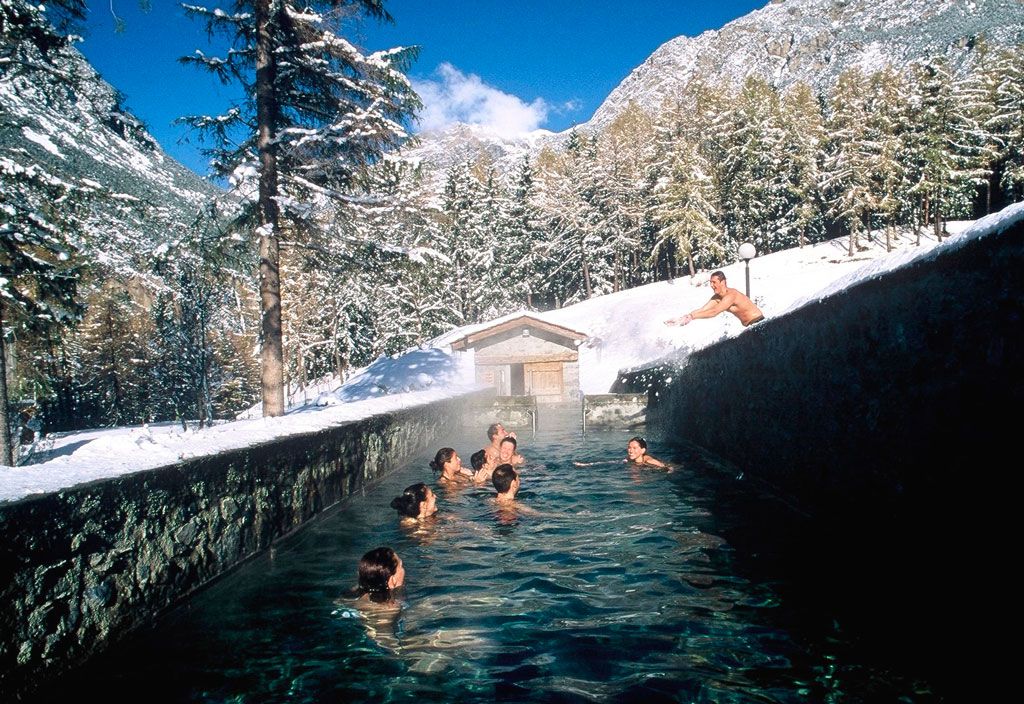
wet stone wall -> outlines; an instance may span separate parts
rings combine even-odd
[[[0,700],[29,699],[34,683],[74,666],[157,615],[209,581],[270,546],[273,542],[398,466],[460,421],[460,401],[449,401],[378,416],[319,431],[71,488],[54,494],[32,496],[0,507]]]
[[[951,688],[985,681],[1000,648],[985,630],[1016,598],[1009,568],[1016,565],[1019,504],[1008,483],[1017,472],[1024,391],[1024,223],[1019,219],[1004,231],[950,245],[925,258],[751,328],[694,354],[683,363],[645,370],[627,377],[634,390],[649,387],[648,424],[667,444],[676,439],[702,446],[734,466],[724,480],[783,498],[807,517],[803,529],[779,539],[773,565],[796,578],[801,598],[827,602],[838,627],[855,630],[881,657],[922,670]],[[762,534],[771,534],[775,526],[761,526]]]
[[[647,395],[639,393],[629,394],[599,394],[584,396],[583,421],[586,428],[644,428],[646,421]]]

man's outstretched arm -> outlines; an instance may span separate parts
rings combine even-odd
[[[713,317],[728,309],[731,303],[725,301],[731,297],[727,296],[717,301],[714,297],[699,308],[679,318],[674,318],[664,321],[668,325],[686,325],[696,319]]]

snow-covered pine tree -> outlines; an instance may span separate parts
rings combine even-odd
[[[487,161],[480,160],[474,165],[473,176],[478,182],[478,195],[470,210],[467,231],[470,276],[468,282],[471,305],[471,322],[478,322],[499,316],[506,312],[511,298],[503,276],[504,270],[500,264],[501,249],[506,238],[505,231],[507,197],[495,166]]]
[[[157,335],[151,341],[153,368],[151,387],[154,392],[152,418],[179,420],[198,419],[201,428],[215,417],[213,401],[217,391],[213,377],[222,377],[218,367],[234,362],[219,357],[215,351],[213,339],[233,328],[237,289],[240,280],[245,280],[244,290],[252,290],[246,273],[253,270],[251,251],[228,227],[234,215],[234,206],[227,210],[214,200],[199,212],[191,225],[178,232],[155,252],[152,260],[153,272],[160,280],[152,313]],[[252,405],[254,398],[231,410],[235,413]]]
[[[139,293],[120,282],[111,281],[92,292],[81,324],[76,328],[77,346],[81,351],[82,372],[79,409],[87,428],[107,425],[121,425],[153,417],[152,356],[146,341],[155,335],[154,327],[147,313],[149,305],[141,305]]]
[[[76,294],[81,270],[79,223],[74,217],[91,189],[70,184],[48,173],[39,166],[23,167],[0,152],[0,464],[13,465],[15,460],[10,432],[8,377],[7,362],[9,355],[7,335],[17,330],[39,333],[49,333],[76,320],[82,311]]]
[[[379,202],[374,206],[368,226],[384,246],[375,257],[377,271],[388,270],[392,285],[380,288],[378,280],[366,283],[379,292],[380,320],[385,329],[377,332],[385,341],[385,349],[390,352],[425,343],[429,339],[456,327],[462,315],[449,292],[451,259],[445,254],[443,195],[435,192],[428,180],[423,178],[422,168],[397,155],[383,161],[372,172],[376,181],[367,189],[378,196]],[[373,267],[368,267],[366,274],[373,280]]]
[[[646,251],[651,253],[652,273],[656,279],[666,276],[672,278],[678,275],[680,262],[686,261],[688,267],[719,265],[725,253],[721,213],[722,200],[720,190],[724,146],[728,139],[730,127],[724,118],[729,114],[727,93],[696,80],[688,83],[680,94],[664,104],[654,126],[656,145],[649,168],[653,197],[648,200],[646,219],[652,227],[649,236],[645,239]],[[703,195],[708,199],[705,211],[717,234],[713,240],[694,242],[688,254],[678,250],[679,241],[674,237],[686,235],[681,231],[670,232],[664,228],[676,217],[669,213],[674,210],[689,187],[684,185],[681,191],[677,191],[680,176],[685,181],[698,174],[678,171],[680,157],[685,164],[691,161],[709,181]]]
[[[220,116],[183,118],[215,139],[217,147],[211,150],[215,170],[227,176],[239,168],[255,169],[258,176],[258,194],[251,217],[259,243],[262,322],[261,371],[264,415],[280,415],[285,411],[280,260],[281,238],[311,231],[310,198],[347,199],[365,167],[408,137],[401,123],[418,107],[418,100],[403,72],[415,56],[415,49],[399,48],[365,55],[339,34],[344,14],[358,11],[378,20],[391,20],[382,0],[312,0],[300,3],[289,0],[234,0],[231,11],[186,4],[189,13],[205,20],[209,33],[226,33],[233,45],[223,58],[198,52],[182,60],[208,69],[225,83],[237,83],[244,91],[244,101]],[[286,228],[287,222],[303,224]]]
[[[725,255],[720,229],[716,224],[719,218],[710,167],[703,158],[696,145],[685,139],[678,139],[670,158],[669,173],[657,184],[656,193],[658,204],[655,214],[659,226],[658,235],[651,256],[656,257],[663,251],[669,250],[678,261],[685,262],[691,278],[695,273],[694,254],[702,251],[710,262],[721,260]]]
[[[654,186],[649,179],[649,166],[654,160],[656,144],[650,137],[654,128],[652,118],[642,109],[631,101],[598,136],[597,167],[593,174],[593,200],[601,217],[600,226],[605,248],[612,256],[612,290],[616,291],[635,285],[641,280],[640,262],[647,257],[641,257],[640,240],[645,224],[646,205]]]
[[[548,273],[545,285],[556,307],[577,302],[611,291],[613,282],[612,253],[607,249],[603,228],[604,218],[597,202],[601,186],[594,177],[597,171],[597,140],[572,132],[562,153],[542,154],[538,161],[540,172],[539,204],[544,214],[545,226],[551,236],[548,257],[553,266]]]
[[[905,170],[903,165],[900,134],[901,126],[901,109],[906,93],[906,84],[903,76],[888,66],[872,74],[869,78],[869,90],[867,98],[867,137],[871,153],[871,208],[873,212],[882,215],[885,221],[886,243],[887,251],[891,251],[895,218],[900,206],[900,194],[905,186]],[[869,233],[871,216],[869,211],[867,218]]]
[[[9,415],[8,356],[7,334],[19,328],[50,334],[54,327],[69,323],[80,314],[76,291],[80,270],[76,255],[81,243],[80,221],[75,217],[92,188],[67,182],[37,165],[23,166],[15,156],[3,150],[0,154],[0,464],[13,465],[16,460],[11,434],[12,419]],[[50,6],[51,15],[48,20],[45,7],[20,0],[0,0],[0,81],[30,80],[33,72],[44,71],[67,85],[73,81],[51,65],[51,53],[70,44],[67,36],[55,30],[50,19],[60,24],[84,19],[84,0],[55,0]]]
[[[782,122],[784,133],[782,148],[788,175],[786,180],[787,200],[790,210],[783,217],[784,228],[796,230],[798,244],[802,248],[809,240],[808,230],[821,221],[821,197],[820,188],[821,178],[820,161],[826,139],[820,104],[810,87],[802,82],[788,89],[782,99]]]
[[[965,151],[959,141],[961,134],[969,129],[966,116],[954,90],[954,79],[944,58],[938,57],[912,65],[910,70],[911,86],[910,98],[907,103],[916,134],[914,144],[921,177],[916,189],[924,197],[926,220],[932,223],[934,236],[941,242],[945,218],[968,208],[973,198],[973,187],[967,167]]]
[[[759,251],[768,252],[781,248],[785,243],[775,241],[782,215],[787,211],[787,174],[781,169],[784,135],[781,123],[779,92],[764,80],[756,77],[748,77],[739,93],[732,99],[723,143],[725,148],[719,183],[724,227],[730,242],[728,248],[745,241],[753,242]]]
[[[983,194],[980,209],[983,215],[993,211],[993,192],[999,189],[996,169],[1000,159],[1002,141],[994,130],[997,120],[996,104],[1000,81],[996,70],[997,54],[991,50],[982,36],[976,40],[974,55],[975,59],[970,71],[956,80],[954,86],[957,96],[957,102],[963,106],[963,123],[962,146],[966,154],[966,167],[970,179]]]
[[[535,200],[536,189],[534,181],[534,169],[529,157],[525,155],[511,176],[509,202],[498,259],[507,291],[510,306],[534,309],[540,302],[535,295],[544,270],[544,234]]]
[[[479,184],[471,175],[471,165],[465,162],[458,162],[449,167],[442,197],[442,226],[439,250],[449,263],[448,297],[458,313],[458,326],[472,322],[472,291],[478,286],[474,281],[484,276],[485,272],[471,270],[471,261],[476,253],[471,251],[474,225],[472,213],[479,194]]]
[[[995,85],[995,109],[990,121],[991,129],[1001,142],[999,162],[1002,172],[1000,183],[1006,194],[1004,198],[1005,202],[1015,202],[1024,197],[1024,45],[999,51],[994,63]]]
[[[871,198],[873,151],[869,138],[867,109],[868,79],[857,67],[842,72],[828,97],[826,120],[828,139],[823,165],[824,177],[822,181],[828,204],[828,215],[849,229],[848,255],[852,257],[858,248],[858,237],[865,215],[871,207]]]

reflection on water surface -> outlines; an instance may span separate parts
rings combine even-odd
[[[621,463],[630,433],[521,434],[519,450],[526,456],[519,501],[537,513],[495,510],[492,487],[438,488],[438,516],[414,527],[402,525],[388,504],[405,486],[422,480],[437,485],[427,466],[430,452],[216,584],[62,685],[64,692],[100,691],[108,701],[224,702],[435,701],[631,701],[774,702],[930,700],[926,685],[872,663],[836,625],[825,599],[812,599],[788,582],[785,560],[775,558],[802,518],[692,448],[669,448],[651,442],[650,454],[675,462],[674,472],[628,468]],[[400,613],[365,614],[347,597],[360,555],[377,545],[391,545],[403,559],[407,575]],[[480,438],[445,441],[467,457],[486,441],[481,428]],[[600,463],[576,468],[574,460]]]

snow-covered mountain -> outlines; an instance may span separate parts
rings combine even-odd
[[[457,163],[482,161],[496,166],[500,171],[508,173],[526,156],[534,154],[544,145],[560,141],[561,137],[549,131],[539,130],[514,138],[500,135],[481,126],[459,123],[445,130],[420,134],[417,141],[417,146],[403,150],[406,156],[414,162],[423,166],[425,171],[440,181],[448,168]]]
[[[749,76],[757,76],[782,89],[801,81],[820,91],[831,85],[843,70],[857,65],[868,72],[889,65],[899,68],[924,57],[945,56],[954,68],[966,64],[981,37],[992,46],[1008,46],[1024,42],[1024,4],[1019,0],[775,0],[761,9],[694,38],[682,36],[665,43],[616,87],[585,126],[598,129],[609,123],[631,101],[652,112],[695,77],[714,85],[737,84]]]
[[[736,85],[749,76],[759,76],[781,90],[800,81],[823,91],[846,69],[857,65],[869,72],[889,64],[898,68],[925,57],[944,56],[955,70],[970,62],[981,40],[994,48],[1024,44],[1024,3],[1020,0],[774,0],[761,9],[695,37],[680,36],[663,44],[613,90],[589,120],[576,129],[593,132],[605,127],[631,102],[653,114],[694,78],[713,86]],[[562,142],[568,133],[543,135],[515,143],[493,134],[482,138],[480,130],[460,125],[439,134],[423,135],[417,153],[429,154],[427,162],[443,168],[476,152],[506,164],[525,150]]]
[[[0,64],[0,157],[9,164],[40,169],[51,176],[78,187],[96,189],[104,197],[95,199],[94,228],[109,233],[106,237],[125,256],[152,251],[174,231],[193,221],[201,205],[221,190],[167,155],[138,119],[122,108],[120,94],[102,79],[77,49],[69,45],[48,46],[13,32],[5,36],[3,60]]]

